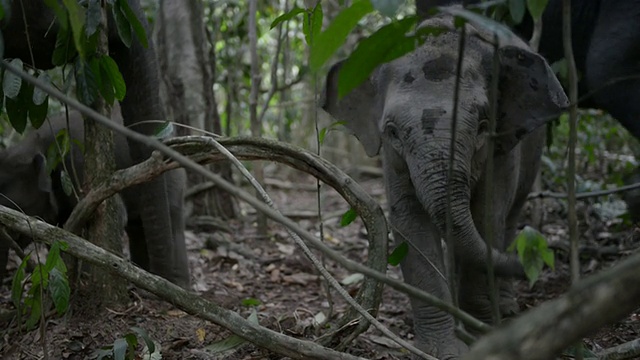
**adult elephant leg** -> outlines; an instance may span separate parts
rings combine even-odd
[[[440,234],[436,226],[432,224],[428,215],[417,198],[406,167],[391,151],[385,151],[384,169],[390,212],[390,218],[395,240],[397,244],[403,241],[410,243],[407,255],[401,264],[403,274],[405,282],[432,294],[447,302],[451,302],[451,296],[445,276],[446,272],[444,268]],[[413,314],[416,346],[439,359],[456,359],[467,350],[467,346],[456,337],[454,330],[455,325],[452,316],[434,307],[412,298],[411,303]]]
[[[145,135],[153,135],[159,125],[151,123],[137,124],[146,120],[165,120],[164,111],[161,105],[158,92],[159,77],[155,51],[145,17],[137,1],[130,0],[129,5],[145,27],[149,47],[144,48],[135,37],[129,49],[120,42],[115,23],[110,18],[110,53],[118,65],[128,87],[126,96],[120,105],[125,125]],[[150,271],[184,287],[188,287],[189,282],[188,271],[184,264],[176,264],[174,254],[175,250],[174,233],[171,221],[167,181],[167,173],[136,188],[140,198],[140,216],[142,221],[147,247]],[[127,138],[132,159],[135,164],[147,159],[152,152],[150,148]]]

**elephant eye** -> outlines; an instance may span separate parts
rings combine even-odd
[[[397,139],[399,135],[399,131],[396,125],[397,124],[391,123],[393,122],[389,122],[385,124],[385,131],[388,137]]]
[[[478,125],[477,134],[481,134],[487,132],[488,130],[489,120],[486,118],[484,118],[480,120]]]

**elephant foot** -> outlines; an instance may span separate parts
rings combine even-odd
[[[417,339],[415,344],[417,348],[428,354],[433,356],[440,360],[453,360],[461,358],[468,350],[468,346],[464,342],[459,339],[452,333],[452,334],[436,338],[421,339]],[[423,359],[414,354],[413,359]]]

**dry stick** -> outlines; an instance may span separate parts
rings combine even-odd
[[[568,215],[570,243],[570,257],[571,279],[574,285],[579,281],[580,275],[580,266],[578,236],[578,223],[576,207],[576,159],[577,125],[577,73],[572,46],[571,31],[571,0],[563,0],[562,13],[563,24],[562,28],[564,53],[568,66],[569,94],[569,100],[572,104],[569,109],[569,121],[570,125],[568,149],[569,156],[568,157],[567,181],[568,199]],[[576,360],[583,360],[582,348],[582,342],[576,343]]]
[[[170,282],[156,275],[148,273],[129,262],[83,239],[64,230],[27,216],[19,212],[0,205],[0,222],[23,234],[50,245],[56,241],[65,241],[70,246],[65,251],[82,260],[110,270],[141,288],[151,292],[170,303],[189,313],[217,324],[230,330],[237,335],[263,348],[297,359],[338,359],[353,360],[362,358],[328,349],[310,341],[293,338],[248,321],[236,313],[219,306],[206,300],[194,293],[189,292]]]
[[[606,349],[598,353],[598,360],[620,360],[636,358],[640,355],[640,339],[637,339],[630,341],[611,348]]]
[[[275,221],[279,222],[293,230],[305,240],[325,253],[330,258],[343,266],[349,271],[358,272],[384,283],[400,291],[425,302],[443,311],[450,313],[468,326],[481,332],[488,332],[491,327],[460,309],[428,293],[407,284],[388,277],[384,273],[369,268],[361,264],[345,258],[340,254],[319,241],[311,234],[303,229],[296,223],[278,214],[253,196],[238,188],[221,177],[205,169],[192,159],[171,148],[154,138],[134,131],[114,122],[74,99],[68,97],[50,85],[42,82],[3,60],[1,64],[6,70],[17,75],[25,81],[37,86],[51,96],[60,100],[92,119],[113,130],[159,151],[173,159],[177,163],[190,170],[200,174],[205,178],[212,181],[226,191],[243,200]],[[269,143],[269,149],[278,142],[261,139],[251,139],[257,143]],[[221,144],[248,141],[247,138],[226,139],[226,141]],[[306,158],[313,158],[313,154],[304,152],[304,150],[296,148],[298,152],[303,152]],[[266,158],[276,155],[269,152],[261,154]],[[338,171],[338,169],[323,159],[317,159],[317,161],[329,164]],[[174,165],[162,171],[170,170],[178,166]],[[279,143],[280,147],[293,147]],[[141,163],[131,168],[132,169],[145,163]],[[208,159],[200,158],[201,162]],[[198,137],[185,137],[192,139]],[[126,172],[126,170],[121,170],[118,172]],[[296,166],[302,166],[299,162]],[[303,158],[300,162],[307,160]],[[114,192],[106,196],[111,196]]]
[[[385,335],[401,346],[407,349],[411,352],[427,360],[438,360],[416,348],[393,333],[378,321],[355,301],[351,296],[326,269],[325,265],[319,260],[297,234],[290,229],[285,227],[286,230],[293,239],[296,244],[300,247],[314,266],[326,280],[328,284],[334,288],[354,309],[375,327]],[[261,196],[264,202],[278,213],[280,213],[276,207],[272,200],[257,180],[253,177],[239,160],[217,141],[213,138],[209,138],[210,143],[223,155],[230,160]]]
[[[576,193],[576,199],[583,199],[592,197],[596,197],[609,195],[621,192],[624,192],[640,188],[640,182],[632,184],[623,186],[618,188],[607,190],[601,190],[589,192]],[[568,194],[564,193],[560,193],[545,191],[541,192],[533,193],[528,194],[528,199],[543,198],[547,197],[550,198],[568,198]]]

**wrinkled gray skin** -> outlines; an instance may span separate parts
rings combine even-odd
[[[154,46],[145,15],[138,0],[127,0],[128,4],[145,29],[149,46],[145,49],[135,36],[132,36],[132,42],[130,47],[125,46],[120,40],[111,11],[108,12],[109,44],[109,54],[115,60],[127,86],[127,93],[121,105],[124,124],[128,126],[147,120],[166,119],[159,97],[159,78]],[[48,69],[53,67],[51,61],[59,26],[51,9],[41,0],[12,0],[9,8],[4,8],[7,14],[1,24],[4,42],[4,58],[20,58],[26,64],[30,64],[40,69]],[[140,196],[141,218],[148,247],[149,270],[183,287],[188,287],[189,283],[188,269],[181,263],[175,263],[175,256],[172,252],[174,241],[173,234],[179,230],[172,228],[170,200],[167,195],[171,185],[167,175],[163,175],[136,189]],[[127,140],[131,159],[136,163],[143,161],[151,155],[151,149],[132,140]],[[137,124],[133,129],[147,135],[154,135],[157,124]],[[28,25],[28,40],[25,28],[25,20]]]
[[[407,239],[437,267],[437,272],[412,246],[401,264],[405,281],[447,301],[452,301],[447,282],[440,274],[446,274],[441,243],[444,234],[453,102],[459,35],[453,30],[451,18],[442,15],[425,21],[422,25],[447,27],[449,32],[428,39],[422,47],[412,53],[379,67],[364,84],[339,101],[337,97],[337,81],[340,65],[335,66],[328,74],[325,109],[354,132],[370,156],[381,153],[390,209],[390,219],[396,240]],[[518,215],[529,191],[538,169],[544,138],[543,126],[549,115],[556,115],[568,102],[561,87],[544,59],[531,51],[519,40],[513,39],[512,44],[500,44],[499,106],[497,124],[496,151],[489,155],[495,157],[492,224],[497,248],[493,252],[496,274],[503,276],[522,276],[522,269],[515,257],[501,252],[515,236]],[[490,321],[491,315],[486,275],[486,249],[484,241],[485,171],[490,80],[494,47],[485,40],[491,38],[468,25],[459,100],[452,197],[453,236],[460,281],[459,293],[461,307],[483,320]],[[454,336],[454,319],[444,312],[412,299],[416,345],[440,359],[457,359],[468,347]],[[517,309],[510,283],[504,280],[501,284],[501,310],[506,313]]]
[[[59,178],[63,167],[61,163],[51,174],[46,171],[46,151],[55,140],[55,134],[67,127],[66,116],[61,115],[51,119],[39,129],[32,132],[17,144],[0,152],[0,204],[23,211],[28,215],[38,217],[52,224],[64,225],[77,202],[75,195],[66,195]],[[171,274],[169,280],[186,287],[190,281],[184,235],[183,198],[186,176],[184,169],[177,169],[166,173],[167,193],[173,241],[164,257],[171,257],[168,267],[162,274]],[[134,263],[147,270],[155,270],[150,267],[152,254],[148,251],[149,242],[154,240],[145,236],[145,226],[141,215],[145,210],[141,205],[141,196],[139,187],[132,187],[124,190],[121,194],[128,220],[125,229],[129,237],[131,258]],[[133,165],[126,139],[120,135],[115,135],[116,165],[119,170]],[[83,155],[73,139],[72,155],[66,157],[66,168],[69,174],[77,174],[79,183],[82,184],[83,166]],[[70,112],[69,119],[70,137],[82,141],[84,132],[84,121],[78,112]],[[0,279],[6,270],[8,245],[0,241]],[[30,239],[22,237],[17,240],[23,247],[27,245]],[[122,122],[121,118],[114,109],[114,121]],[[75,189],[79,189],[78,182],[74,182]]]

